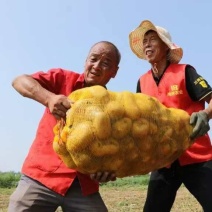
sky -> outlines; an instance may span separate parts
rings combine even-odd
[[[142,60],[132,53],[129,44],[129,33],[139,25],[142,20],[149,20],[156,24],[165,28],[170,32],[173,42],[182,47],[184,52],[181,63],[191,64],[197,71],[201,75],[212,85],[212,69],[211,65],[212,59],[212,26],[211,22],[212,18],[212,0],[206,0],[200,1],[188,0],[184,1],[180,0],[166,0],[162,1],[154,0],[150,1],[132,0],[128,1],[120,0],[109,0],[105,1],[101,0],[51,0],[0,0],[0,93],[1,97],[0,110],[0,171],[20,171],[23,162],[27,154],[35,135],[38,124],[45,107],[32,100],[23,97],[13,89],[11,84],[14,78],[23,74],[30,74],[39,71],[46,71],[52,68],[63,68],[82,73],[86,57],[91,46],[98,41],[106,40],[114,43],[120,50],[122,57],[117,76],[108,83],[108,89],[116,92],[127,90],[132,92],[136,92],[136,86],[139,76],[147,71],[150,67],[147,61]]]

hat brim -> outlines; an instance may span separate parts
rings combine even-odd
[[[183,55],[183,51],[181,47],[179,47],[171,42],[165,38],[162,34],[158,33],[158,31],[155,25],[151,22],[147,20],[145,20],[141,22],[141,23],[136,29],[132,31],[129,35],[130,46],[132,50],[137,56],[138,57],[142,59],[146,59],[146,57],[143,51],[143,41],[145,33],[151,30],[155,31],[163,42],[169,47],[170,51],[169,57],[169,61],[172,63],[179,63]]]

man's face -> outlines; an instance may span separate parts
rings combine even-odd
[[[144,35],[143,44],[143,51],[147,60],[151,63],[151,64],[160,62],[161,61],[167,57],[168,46],[163,42],[155,31],[149,31]]]
[[[88,86],[95,85],[100,85],[104,86],[108,83],[110,79],[115,77],[118,69],[117,59],[117,55],[115,50],[114,47],[109,44],[105,43],[98,43],[91,49],[88,56],[86,60],[84,73],[86,85]]]

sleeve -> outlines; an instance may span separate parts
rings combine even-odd
[[[200,101],[201,100],[206,96],[212,92],[212,88],[211,87],[205,79],[200,75],[199,75],[193,67],[187,64],[185,72],[186,88],[192,100],[196,101]]]
[[[59,94],[60,90],[62,86],[62,83],[64,83],[65,75],[63,70],[61,69],[51,69],[46,72],[40,71],[30,75],[41,84],[41,86],[50,91],[56,94]]]
[[[137,86],[136,93],[141,93],[140,82],[140,78],[137,83]]]

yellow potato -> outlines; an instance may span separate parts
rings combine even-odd
[[[86,148],[91,144],[95,137],[94,138],[94,134],[92,130],[92,123],[89,121],[84,121],[86,122],[78,123],[72,131],[70,135],[69,135],[67,139],[66,146],[67,150],[71,153],[71,152],[75,152],[80,151]]]
[[[90,146],[91,153],[95,156],[101,156],[110,155],[114,155],[118,153],[119,149],[119,144],[116,140],[111,138],[112,139],[107,140],[103,141],[105,140],[95,140]]]
[[[96,112],[93,122],[93,126],[95,131],[95,135],[98,139],[103,140],[109,138],[111,134],[111,124],[110,119],[107,113],[101,112]]]
[[[105,107],[105,111],[104,109],[105,113],[107,113],[108,114],[111,120],[111,122],[113,122],[119,119],[123,118],[125,111],[124,106],[118,101],[110,101]]]
[[[120,119],[116,121],[116,122],[112,124],[112,137],[118,139],[120,139],[124,137],[129,134],[129,133],[131,130],[132,126],[132,122],[130,118],[125,117],[125,118]]]
[[[138,105],[137,107],[136,101],[134,95],[130,92],[126,91],[121,93],[122,95],[122,99],[125,110],[125,113],[126,117],[130,118],[130,119],[134,120],[139,118],[141,114],[141,110],[140,112]]]
[[[75,102],[67,112],[66,117],[66,122],[60,120],[52,130],[55,136],[53,142],[53,149],[58,155],[67,167],[71,168],[83,173],[88,174],[107,171],[115,173],[117,177],[121,177],[144,174],[163,167],[168,166],[180,156],[193,142],[189,137],[193,128],[189,123],[190,117],[188,113],[182,110],[172,108],[168,108],[161,104],[157,99],[144,94],[132,93],[128,91],[118,92],[114,92],[107,90],[101,86],[92,86],[72,92],[68,97]]]

